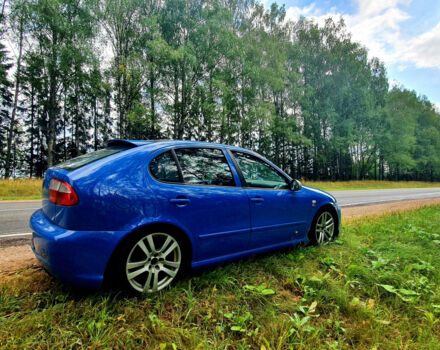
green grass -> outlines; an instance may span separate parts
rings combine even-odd
[[[326,191],[354,190],[388,189],[399,188],[423,188],[440,187],[440,182],[433,182],[411,181],[388,181],[366,180],[338,181],[306,181],[305,179],[304,184],[308,186],[319,188]]]
[[[394,181],[385,181],[363,180],[361,181],[343,181],[337,182],[315,181],[304,181],[304,184],[310,186],[319,188],[328,191],[351,190],[385,189],[394,188],[415,188],[440,187],[440,182],[427,182],[405,181],[398,182]],[[26,200],[41,199],[42,179],[17,179],[15,180],[0,180],[0,200]]]
[[[336,242],[324,247],[300,247],[243,260],[193,274],[176,285],[155,295],[133,298],[107,291],[80,293],[47,276],[41,269],[30,269],[0,279],[0,348],[92,348],[205,349],[346,349],[434,349],[440,346],[440,227],[440,205],[383,217],[349,221],[345,223],[341,236]]]

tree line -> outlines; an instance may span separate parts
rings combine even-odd
[[[440,114],[426,98],[400,86],[389,89],[385,66],[376,58],[369,58],[366,48],[353,41],[343,22],[328,19],[322,27],[304,17],[296,21],[286,20],[285,7],[274,4],[268,9],[252,0],[17,0],[11,2],[3,0],[0,23],[0,175],[4,177],[42,177],[47,168],[62,161],[101,147],[111,138],[148,139],[187,139],[232,144],[252,149],[266,156],[296,178],[343,180],[353,179],[440,180]]]

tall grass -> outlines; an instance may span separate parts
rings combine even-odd
[[[337,181],[312,181],[304,180],[304,184],[308,186],[315,187],[328,191],[351,190],[385,189],[402,188],[425,188],[440,187],[440,182],[433,182],[411,181],[390,181],[368,180]]]
[[[351,220],[345,223],[340,237],[335,243],[322,247],[300,247],[255,257],[193,273],[176,285],[156,294],[135,298],[108,291],[86,292],[74,290],[50,277],[40,269],[28,269],[0,279],[0,347],[39,349],[53,348],[160,349],[438,349],[440,342],[440,229],[440,205],[378,218]]]
[[[338,182],[316,181],[304,181],[304,184],[310,186],[319,188],[328,191],[351,190],[384,189],[393,188],[415,188],[440,187],[440,183],[436,182],[432,182],[400,181],[402,182],[386,181],[363,180],[361,181],[342,181]],[[41,199],[42,179],[16,179],[14,180],[0,180],[0,200],[16,200],[37,199]]]
[[[42,183],[42,179],[0,179],[0,200],[5,200],[28,199],[41,199]]]

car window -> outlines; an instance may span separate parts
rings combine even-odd
[[[267,163],[251,155],[242,152],[232,151],[234,157],[239,166],[248,187],[270,188],[275,189],[287,189],[288,187],[287,183],[284,177],[282,176]]]
[[[182,172],[184,183],[191,184],[226,186],[235,186],[235,182],[230,168],[226,158],[222,151],[218,149],[204,148],[180,148],[175,150]]]
[[[150,164],[150,171],[153,176],[157,179],[161,181],[172,182],[180,182],[179,174],[177,165],[170,151],[168,151],[161,154],[152,160]]]
[[[84,166],[92,163],[96,161],[117,153],[133,148],[133,146],[121,145],[116,146],[112,146],[99,150],[84,154],[80,156],[71,159],[59,164],[55,165],[55,167],[69,171],[72,171],[80,168]]]

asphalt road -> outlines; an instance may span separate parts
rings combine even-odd
[[[0,201],[0,237],[4,237],[4,236],[9,234],[26,233],[30,232],[29,223],[29,219],[32,213],[37,209],[41,208],[41,201]]]
[[[0,247],[10,245],[12,241],[16,244],[21,242],[28,243],[30,236],[29,219],[32,213],[41,206],[40,201],[0,201]],[[332,193],[338,201],[340,207],[358,206],[415,199],[436,198],[440,198],[440,188],[412,188],[408,189],[367,190],[345,191],[336,191]]]
[[[41,201],[0,201],[0,248],[12,245],[29,244],[30,238],[29,218],[33,212],[41,207]]]

